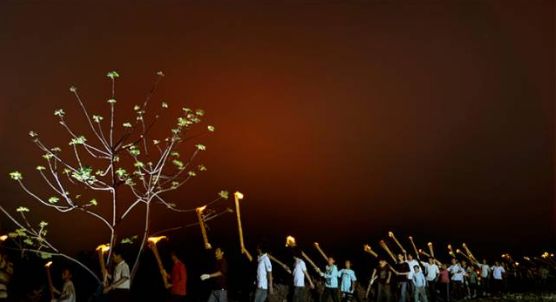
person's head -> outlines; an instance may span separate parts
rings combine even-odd
[[[496,261],[495,264],[495,266],[500,266],[500,262]]]
[[[453,265],[457,264],[457,259],[456,258],[452,258],[451,260],[451,264]]]
[[[328,262],[327,260],[328,265],[334,265],[335,263],[335,259],[332,257],[328,257]]]
[[[260,242],[257,246],[257,252],[259,255],[263,255],[263,254],[267,253],[268,250],[266,242]]]
[[[387,264],[386,260],[382,259],[379,259],[379,265],[381,268],[386,266]]]
[[[447,269],[447,265],[445,264],[441,264],[441,268],[442,270],[446,270]]]
[[[294,260],[301,259],[302,257],[302,250],[298,247],[292,247],[291,249],[291,253],[288,255],[292,255],[290,256],[293,257]]]
[[[170,253],[171,259],[173,263],[175,263],[179,261],[179,259],[177,255],[175,250],[172,250]]]
[[[413,258],[412,254],[408,254],[407,257],[407,258],[409,261],[413,260]]]
[[[487,264],[487,260],[485,259],[483,259],[483,264]]]
[[[218,261],[219,260],[223,259],[224,255],[224,251],[219,247],[215,249],[215,257]]]
[[[123,261],[124,261],[121,249],[118,247],[114,247],[114,249],[112,251],[112,257],[115,263],[117,264]]]
[[[404,260],[404,255],[402,254],[398,254],[398,261],[403,262]]]
[[[351,265],[352,265],[350,260],[345,260],[345,268],[347,269],[351,269]]]
[[[463,267],[467,267],[467,263],[464,259],[463,261],[462,259],[461,264]]]
[[[415,273],[419,273],[420,272],[420,268],[419,265],[415,265],[413,268],[414,268]]]
[[[70,270],[68,268],[64,268],[66,269],[63,269],[62,274],[62,279],[65,281],[67,281],[71,279],[72,278],[72,274]]]
[[[433,257],[429,257],[428,260],[430,264],[434,264],[435,263],[435,259]]]

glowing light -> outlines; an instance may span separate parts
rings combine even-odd
[[[0,237],[0,241],[2,241],[2,242],[8,239],[8,235],[3,235],[1,236]]]
[[[243,199],[244,197],[244,196],[241,192],[237,191],[234,193],[234,196],[238,199]]]
[[[53,263],[54,262],[50,261],[45,264],[45,268],[49,268]]]
[[[103,244],[98,246],[97,246],[96,250],[97,252],[99,251],[103,253],[105,253],[109,251],[110,249],[110,245],[108,244]]]
[[[388,234],[389,237],[392,238],[394,237],[394,233],[391,231],[389,231]]]
[[[157,237],[149,237],[148,240],[149,243],[157,244],[160,240],[167,239],[167,237],[165,236],[159,236]]]
[[[196,211],[200,213],[201,213],[206,209],[206,205],[201,207],[196,208]]]
[[[286,242],[286,247],[295,247],[296,245],[296,241],[294,237],[290,235],[288,237],[287,235]]]

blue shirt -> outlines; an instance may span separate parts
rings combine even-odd
[[[326,271],[324,274],[325,282],[325,286],[328,288],[338,288],[338,280],[339,276],[338,271],[336,265],[327,265],[326,267]]]
[[[340,288],[341,292],[347,293],[351,293],[353,292],[351,288],[353,283],[357,280],[357,279],[353,270],[349,269],[343,269],[338,272],[338,273],[340,277]]]
[[[417,288],[421,288],[426,286],[426,280],[424,275],[422,271],[417,272],[419,273],[415,272],[413,275],[413,282],[415,287]]]

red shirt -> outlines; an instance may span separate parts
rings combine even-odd
[[[450,278],[449,271],[447,270],[441,270],[439,276],[439,282],[445,284],[450,283]]]
[[[185,296],[187,292],[186,293],[187,274],[185,266],[182,262],[178,260],[172,267],[171,278],[172,287],[171,290],[171,294],[181,296]]]

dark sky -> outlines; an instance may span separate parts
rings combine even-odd
[[[0,163],[2,204],[10,207],[31,201],[7,176],[9,171],[19,168],[37,191],[45,186],[33,176],[34,166],[41,162],[40,155],[29,140],[26,132],[36,128],[54,145],[63,145],[67,139],[51,112],[61,106],[76,116],[76,105],[67,88],[75,84],[93,111],[105,108],[110,86],[104,74],[111,70],[119,70],[118,101],[122,111],[143,99],[157,70],[167,73],[155,99],[165,99],[176,112],[184,105],[205,108],[208,120],[218,128],[216,134],[204,141],[208,151],[201,157],[209,171],[172,198],[182,204],[197,205],[223,188],[245,192],[243,215],[251,242],[263,235],[280,238],[289,233],[335,246],[348,243],[358,247],[365,241],[375,242],[389,230],[415,235],[422,243],[434,238],[454,242],[465,240],[491,249],[519,248],[525,250],[554,246],[554,1],[314,1],[248,2],[205,5],[194,2],[166,1],[48,1],[1,1],[0,8],[0,139],[3,145]],[[75,246],[92,247],[106,238],[99,225],[77,213],[61,221],[49,211],[40,211],[51,217],[52,237],[63,246],[69,244],[61,235],[65,230]],[[153,223],[157,228],[194,221],[194,215],[171,215],[164,221],[159,214]],[[230,218],[213,225],[213,234],[236,227]]]

